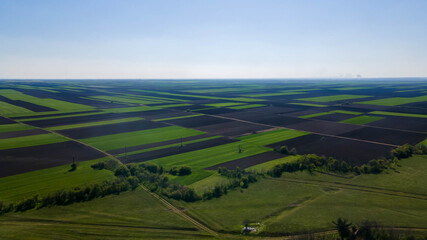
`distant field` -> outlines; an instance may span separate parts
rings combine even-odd
[[[241,105],[245,103],[231,102],[226,102],[224,103],[217,103],[209,104],[205,104],[206,106],[215,107],[228,107],[232,106]]]
[[[143,120],[143,118],[138,117],[134,117],[132,118],[116,119],[112,120],[102,121],[92,122],[77,124],[66,125],[58,126],[47,128],[47,129],[56,131],[61,130],[71,129],[76,128],[86,127],[95,126],[105,125],[117,123],[131,122],[134,121]]]
[[[352,115],[359,115],[363,113],[350,111],[338,110],[333,110],[335,111],[324,112],[312,114],[301,116],[299,117],[302,118],[306,119],[320,116],[322,116],[337,113],[347,114]]]
[[[332,102],[336,101],[349,100],[361,98],[366,98],[371,96],[361,95],[330,95],[332,96],[328,96],[316,97],[309,98],[295,99],[298,100],[304,101],[323,102]]]
[[[146,144],[164,141],[198,135],[203,134],[203,132],[191,129],[174,126],[158,128],[153,129],[122,133],[91,138],[83,139],[81,141],[100,149],[107,151],[120,148],[129,147]]]
[[[352,118],[341,121],[341,123],[355,124],[362,125],[373,122],[383,119],[384,119],[384,117],[372,116],[358,116],[353,118]]]
[[[77,170],[70,172],[70,164],[62,166],[44,169],[16,175],[2,178],[0,178],[0,201],[7,202],[11,202],[20,200],[37,195],[43,196],[54,192],[58,190],[70,188],[77,186],[98,182],[109,179],[114,178],[114,173],[107,170],[94,170],[89,166],[102,160],[100,159],[82,162],[78,162]]]
[[[304,106],[315,107],[327,107],[327,105],[316,104],[306,103],[291,103],[289,104],[298,105]]]
[[[30,136],[18,137],[12,138],[0,139],[0,150],[6,149],[19,148],[33,146],[43,145],[47,144],[63,142],[68,141],[69,140],[65,138],[56,134],[48,133],[49,134],[34,135]]]
[[[263,104],[246,104],[248,105],[234,106],[228,108],[232,109],[236,109],[237,110],[242,109],[246,109],[260,107],[267,106]]]
[[[425,96],[413,97],[410,98],[402,97],[389,98],[374,100],[370,101],[360,102],[362,104],[368,104],[386,106],[395,106],[402,105],[406,104],[419,102],[423,102],[427,101],[427,95],[423,95]]]

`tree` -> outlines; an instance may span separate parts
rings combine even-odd
[[[118,167],[115,172],[115,176],[122,176],[126,177],[130,176],[130,172],[128,168],[124,165],[122,165]]]
[[[334,226],[335,225],[338,232],[342,240],[343,240],[349,237],[350,236],[350,232],[349,227],[353,224],[351,223],[347,223],[347,221],[346,219],[338,218],[337,222],[335,222],[333,221]]]
[[[190,175],[192,173],[191,168],[187,166],[184,166],[180,168],[178,174],[179,176]]]

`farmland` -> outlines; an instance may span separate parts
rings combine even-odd
[[[35,239],[42,239],[53,231],[67,239],[73,239],[75,232],[92,239],[111,234],[120,239],[157,238],[208,238],[213,237],[235,239],[246,238],[239,233],[246,223],[257,228],[257,232],[250,235],[264,237],[281,236],[311,232],[327,232],[334,236],[332,222],[341,216],[358,224],[366,220],[377,221],[379,225],[397,229],[403,228],[427,233],[426,155],[419,153],[398,160],[391,158],[390,151],[405,144],[418,145],[427,142],[427,100],[424,92],[412,90],[427,88],[426,80],[417,80],[381,82],[362,81],[356,82],[301,80],[286,81],[276,80],[253,81],[188,80],[54,81],[12,81],[2,80],[0,86],[0,204],[15,204],[35,196],[39,199],[63,191],[71,191],[124,177],[116,170],[124,168],[155,166],[157,171],[137,175],[164,179],[162,183],[152,183],[142,179],[134,189],[79,202],[1,214],[0,225],[9,226],[0,228],[0,234],[15,239],[23,238],[25,230]],[[314,154],[337,160],[336,166],[349,166],[346,171],[334,171],[330,168],[314,166],[293,172],[285,172],[279,177],[270,174],[279,165],[296,163],[307,154]],[[177,186],[182,189],[192,189],[200,199],[185,201],[167,191]],[[373,164],[372,159],[388,165],[375,174],[362,171]],[[230,187],[240,173],[242,179],[255,176],[256,180]],[[225,193],[209,196],[219,188],[229,187]],[[179,173],[181,168],[191,169],[190,173]],[[129,174],[136,176],[134,168]]]

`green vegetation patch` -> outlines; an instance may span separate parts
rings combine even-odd
[[[129,98],[118,96],[93,96],[90,98],[98,100],[105,100],[109,102],[127,103],[134,104],[153,104],[164,103],[168,101],[155,100],[139,99]]]
[[[130,117],[132,118],[127,118],[110,120],[93,122],[84,123],[67,125],[58,126],[47,128],[47,129],[55,131],[70,129],[86,127],[96,126],[112,124],[128,122],[142,120],[145,118],[135,117]]]
[[[329,102],[346,100],[371,97],[370,96],[364,95],[330,95],[332,96],[328,96],[316,97],[309,98],[295,99],[298,100],[305,101],[324,102]]]
[[[240,105],[244,104],[246,103],[230,102],[226,102],[224,103],[218,103],[208,104],[204,104],[205,106],[216,107],[226,107]]]
[[[29,114],[34,113],[33,111],[17,106],[4,102],[0,101],[0,115],[7,116],[11,116],[23,114]]]
[[[82,139],[81,141],[100,149],[106,151],[128,147],[153,143],[188,137],[203,134],[205,133],[197,130],[196,130],[175,126],[168,126],[170,127],[165,127],[145,130],[130,132],[109,135],[90,138]]]
[[[31,118],[26,118],[23,120],[19,120],[23,122],[29,121],[42,120],[52,119],[56,119],[72,117],[86,116],[102,114],[105,112],[91,112],[89,113],[71,114],[70,115],[54,116],[39,117]]]
[[[298,117],[306,119],[321,116],[332,114],[339,113],[344,114],[355,115],[359,115],[363,113],[350,111],[338,110],[334,110],[332,111],[324,112],[320,113],[312,114],[301,116]]]
[[[378,115],[395,116],[410,117],[421,118],[427,118],[427,115],[419,114],[402,113],[396,112],[392,112],[378,111],[374,111],[369,113],[372,114]]]
[[[309,92],[299,91],[291,91],[287,92],[271,93],[257,94],[253,94],[245,95],[243,96],[252,97],[269,97],[278,96],[295,95],[302,94],[306,94]]]
[[[327,107],[328,105],[315,104],[307,103],[290,103],[288,104],[299,105],[304,106],[319,107]]]
[[[277,159],[263,163],[247,168],[246,170],[250,171],[254,170],[255,171],[262,172],[266,172],[272,169],[277,165],[284,163],[292,162],[297,160],[300,156],[288,156],[286,157]]]
[[[34,129],[34,127],[28,125],[17,123],[15,124],[10,124],[0,125],[0,133],[4,132],[21,131],[25,130]]]
[[[0,150],[26,147],[43,145],[68,141],[69,140],[59,135],[51,133],[46,134],[35,135],[20,137],[12,138],[0,139]]]
[[[384,119],[384,117],[374,116],[369,116],[363,115],[365,116],[359,116],[352,118],[341,121],[339,122],[343,123],[352,124],[362,125],[377,121],[383,119]]]
[[[245,105],[237,106],[230,107],[228,108],[237,110],[241,109],[245,109],[254,108],[266,106],[265,104],[249,104]]]
[[[375,100],[360,102],[358,103],[363,104],[377,105],[386,106],[394,106],[412,103],[421,102],[427,101],[427,95],[423,95],[425,96],[412,97],[408,98],[402,97],[388,98]]]
[[[76,186],[94,183],[109,179],[114,177],[114,173],[108,170],[93,170],[90,166],[95,163],[104,160],[102,159],[95,160],[87,161],[77,163],[77,169],[74,171],[70,171],[70,164],[66,165],[44,169],[11,176],[0,178],[0,201],[9,202],[13,202],[37,195],[42,196],[49,194],[62,189],[70,189]]]
[[[277,129],[279,130],[268,131],[260,133],[254,134],[249,135],[237,138],[243,142],[246,142],[262,146],[268,145],[279,142],[306,135],[310,134],[309,133],[296,130],[284,129]]]
[[[190,115],[182,116],[175,117],[165,118],[152,120],[155,121],[162,121],[171,120],[180,119],[194,117],[201,116],[205,114],[192,114],[194,115]]]
[[[183,97],[188,97],[204,99],[212,99],[221,100],[236,101],[249,102],[253,102],[262,101],[261,99],[245,98],[241,97],[235,98],[230,98],[218,97],[201,95],[197,95],[181,94],[165,92],[157,91],[143,90],[137,89],[132,90],[135,91],[148,93],[152,93],[156,94],[172,96]]]

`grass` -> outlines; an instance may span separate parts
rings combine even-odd
[[[197,130],[196,130],[175,126],[171,126],[167,127],[159,128],[137,131],[115,134],[83,139],[81,141],[100,149],[106,151],[128,147],[153,143],[188,137],[203,134],[205,133]]]
[[[366,98],[371,96],[361,95],[330,95],[332,96],[328,96],[316,97],[309,98],[295,99],[298,100],[304,101],[323,102],[330,102],[355,99],[362,98]]]
[[[377,121],[385,118],[383,117],[373,116],[369,116],[363,115],[365,116],[359,116],[352,118],[341,121],[339,122],[344,123],[351,124],[362,125]]]
[[[10,149],[15,148],[19,148],[26,147],[43,145],[68,141],[69,140],[65,138],[56,134],[50,133],[46,134],[35,135],[19,137],[12,138],[0,139],[0,150]]]
[[[24,94],[20,92],[14,90],[8,89],[4,89],[0,90],[0,95],[1,95],[10,99],[15,100],[20,100],[32,103],[43,106],[49,107],[55,109],[59,111],[78,111],[91,110],[94,108],[93,107],[81,104],[79,104],[48,98],[39,98]]]
[[[69,189],[81,185],[94,183],[109,179],[114,178],[114,173],[108,170],[93,170],[90,166],[102,159],[98,159],[95,160],[76,163],[78,164],[76,171],[69,172],[70,166],[69,164],[25,173],[6,177],[0,178],[0,201],[7,202],[12,202],[24,199],[35,195],[44,196],[46,195],[62,189]]]
[[[263,104],[248,104],[246,105],[238,106],[228,107],[228,108],[237,110],[242,109],[246,109],[260,107],[267,106]]]
[[[11,116],[23,114],[29,114],[33,113],[33,111],[17,106],[4,102],[0,101],[0,115],[7,116]]]
[[[381,99],[368,101],[360,102],[358,103],[365,104],[377,105],[386,106],[394,106],[412,103],[421,102],[427,101],[427,95],[423,95],[425,96],[411,97],[408,98],[404,97],[398,97]]]
[[[0,133],[9,132],[18,131],[22,131],[32,129],[34,129],[35,128],[31,126],[18,123],[13,123],[15,124],[8,124],[0,125]]]
[[[327,105],[316,104],[306,103],[290,103],[288,104],[299,105],[303,106],[318,107],[327,107]]]
[[[182,239],[209,238],[205,233],[199,231],[190,223],[165,207],[155,198],[148,193],[138,187],[135,191],[122,193],[119,195],[113,195],[102,198],[98,198],[88,202],[78,203],[66,206],[58,206],[20,213],[8,214],[4,216],[0,216],[0,224],[8,227],[0,227],[0,235],[4,236],[8,236],[8,239],[62,239],[66,240],[83,239],[93,240],[108,239],[126,240],[139,239]]]
[[[401,113],[397,112],[393,112],[377,111],[374,111],[369,113],[370,114],[381,115],[390,116],[399,116],[406,117],[423,118],[427,118],[427,115],[419,114]]]
[[[237,232],[242,228],[244,222],[260,223],[262,234],[292,233],[303,231],[329,230],[333,229],[332,221],[340,217],[348,219],[354,223],[359,223],[365,220],[376,220],[380,225],[402,227],[413,227],[424,228],[427,221],[427,200],[408,197],[405,193],[400,196],[398,191],[421,194],[426,194],[425,184],[427,184],[425,174],[427,170],[427,160],[425,156],[417,156],[401,161],[402,167],[398,168],[398,172],[391,171],[383,174],[361,175],[350,179],[316,173],[312,176],[306,172],[289,174],[284,174],[283,178],[272,178],[262,179],[257,183],[250,185],[248,189],[240,191],[231,191],[226,195],[220,198],[192,203],[173,202],[179,206],[188,209],[188,213],[199,219],[212,228],[217,230]],[[215,181],[215,177],[211,176],[204,181]],[[389,195],[395,191],[397,195]]]
[[[136,117],[130,117],[132,118],[127,118],[110,120],[93,122],[84,123],[67,125],[58,126],[47,128],[47,129],[55,131],[70,129],[86,127],[97,126],[112,124],[129,122],[141,120],[145,119],[144,118]]]
[[[363,113],[350,111],[339,110],[336,110],[332,111],[324,112],[312,114],[301,116],[298,117],[306,119],[321,116],[332,114],[339,113],[344,114],[355,115],[359,115]]]
[[[201,116],[205,114],[192,114],[194,115],[189,115],[174,117],[165,118],[152,120],[153,121],[162,121],[171,120],[180,119],[194,117]]]

